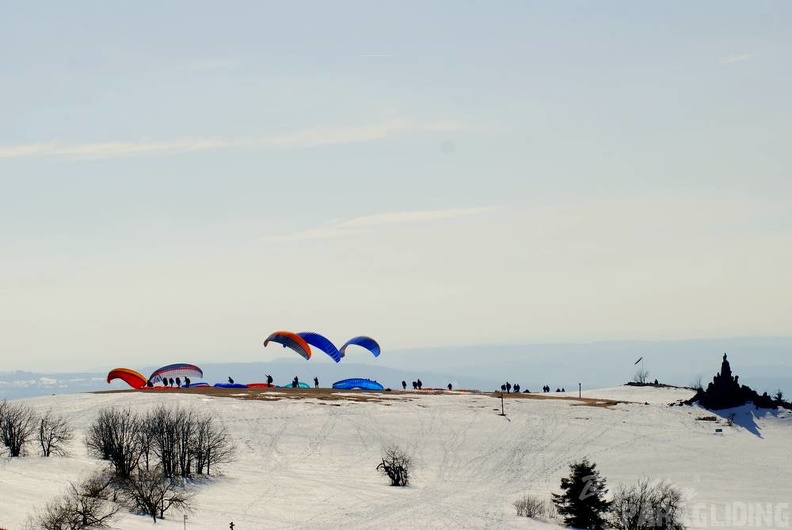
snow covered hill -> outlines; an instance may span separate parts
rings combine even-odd
[[[23,400],[38,410],[53,409],[66,415],[77,431],[69,457],[30,457],[0,459],[0,528],[19,529],[32,511],[63,491],[69,480],[77,480],[102,464],[87,456],[82,434],[102,407],[125,406],[141,411],[162,403],[176,404],[212,413],[225,424],[236,446],[236,458],[219,476],[201,484],[185,526],[189,529],[226,529],[233,520],[237,530],[267,528],[548,528],[556,525],[515,516],[513,502],[528,492],[545,498],[557,490],[570,462],[585,455],[595,462],[610,486],[632,482],[642,476],[673,481],[688,497],[692,526],[713,525],[736,513],[735,506],[770,506],[779,522],[787,513],[781,503],[789,503],[790,445],[792,438],[792,416],[787,412],[764,412],[745,408],[716,415],[695,407],[667,405],[690,396],[690,391],[677,389],[622,387],[585,392],[583,402],[575,395],[505,396],[506,417],[500,416],[501,399],[484,394],[450,392],[417,394],[412,392],[371,393],[369,400],[317,399],[305,390],[298,399],[288,390],[268,391],[261,396],[284,399],[242,399],[182,392],[124,392],[51,396]],[[412,455],[416,464],[412,487],[392,488],[375,470],[383,446],[396,443]],[[122,512],[112,528],[131,530],[152,527],[151,519]],[[181,512],[169,512],[156,529],[184,529]],[[597,402],[608,398],[621,403]]]

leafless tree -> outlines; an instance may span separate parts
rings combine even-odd
[[[692,389],[698,391],[702,391],[703,389],[703,376],[700,372],[696,377],[691,386]]]
[[[112,478],[101,475],[95,475],[78,485],[70,484],[65,494],[55,500],[48,503],[29,521],[27,527],[32,529],[55,530],[75,530],[108,528],[109,524],[115,517],[119,509],[118,505],[113,502],[114,495],[112,487]]]
[[[140,416],[128,409],[109,408],[101,410],[96,420],[90,425],[86,434],[85,442],[91,454],[111,463],[117,477],[123,479],[129,477],[138,466],[142,454],[137,439],[137,433],[141,426]]]
[[[142,469],[138,471],[120,483],[122,493],[127,503],[131,509],[136,510],[142,514],[151,516],[154,522],[164,517],[165,512],[174,507],[187,511],[191,509],[190,503],[193,495],[185,486],[185,482],[179,479],[166,477],[160,470],[147,471]]]
[[[642,478],[632,486],[619,486],[615,491],[609,518],[610,526],[617,530],[644,530],[655,529],[678,530],[684,529],[683,497],[681,492],[671,484],[655,481],[651,481],[647,478]]]
[[[42,453],[42,456],[47,457],[54,455],[66,455],[66,446],[73,438],[73,433],[68,423],[64,417],[55,415],[50,409],[39,418],[38,424],[39,426],[38,438]]]
[[[209,475],[220,466],[233,460],[234,448],[224,427],[216,423],[212,416],[204,415],[195,419],[195,429],[193,441],[191,448],[195,472],[200,475],[204,474]]]
[[[22,404],[4,402],[0,406],[0,441],[7,449],[11,457],[17,457],[25,455],[25,448],[29,441],[33,438],[36,428],[36,414],[29,406]]]
[[[408,485],[410,481],[410,472],[412,465],[412,459],[404,450],[394,444],[383,448],[381,460],[376,469],[386,475],[387,475],[391,482],[391,486],[399,486],[403,487]]]
[[[149,470],[155,465],[154,461],[155,457],[154,451],[155,439],[157,435],[155,416],[149,412],[142,420],[139,428],[136,434],[136,441],[140,451],[140,455],[139,465],[142,469]]]
[[[641,367],[635,373],[633,377],[633,382],[640,384],[646,384],[649,376],[649,371]]]

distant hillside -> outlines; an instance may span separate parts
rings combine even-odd
[[[585,344],[566,344],[486,345],[390,350],[384,344],[382,356],[375,358],[363,351],[352,352],[338,365],[320,352],[308,363],[297,356],[287,357],[276,349],[277,357],[268,361],[245,362],[242,354],[237,362],[218,363],[211,360],[190,359],[183,356],[163,359],[163,363],[182,361],[196,362],[204,369],[206,382],[224,381],[230,376],[240,382],[264,381],[266,374],[272,374],[278,384],[287,384],[295,376],[306,383],[319,376],[321,386],[330,386],[331,382],[350,377],[374,378],[387,387],[398,388],[403,380],[409,384],[420,377],[425,386],[444,387],[451,382],[455,388],[494,389],[507,380],[535,392],[546,384],[553,388],[577,389],[578,383],[585,389],[615,386],[633,380],[636,359],[642,357],[650,379],[681,386],[693,385],[700,374],[705,382],[709,379],[724,352],[728,353],[734,369],[744,383],[759,391],[773,394],[780,388],[787,397],[792,395],[792,338],[769,338],[765,337],[651,342],[647,341],[620,341]],[[105,381],[106,371],[89,373],[44,373],[24,372],[0,373],[0,399],[6,399],[111,388]],[[158,367],[129,365],[147,375]],[[260,356],[265,359],[272,353],[265,349]],[[225,354],[224,358],[234,359],[234,354]],[[113,387],[124,387],[120,382]]]

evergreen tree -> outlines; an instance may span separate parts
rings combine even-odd
[[[589,462],[585,457],[583,460],[570,464],[570,476],[561,480],[562,494],[552,494],[553,501],[557,508],[560,515],[564,517],[565,524],[575,528],[593,530],[601,530],[605,524],[604,517],[610,507],[610,501],[605,500],[606,486],[606,481],[596,469],[596,464]]]

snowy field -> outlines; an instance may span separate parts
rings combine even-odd
[[[692,527],[716,527],[739,506],[771,505],[778,513],[768,526],[782,527],[790,504],[792,467],[792,416],[787,412],[760,413],[748,407],[723,413],[714,422],[699,419],[713,414],[695,407],[667,405],[692,396],[689,390],[620,387],[584,392],[585,403],[577,400],[577,393],[509,396],[504,400],[506,417],[500,416],[500,398],[472,393],[348,393],[372,399],[354,402],[341,395],[331,399],[241,399],[180,392],[130,392],[65,395],[23,400],[38,410],[53,409],[66,415],[77,432],[68,457],[0,458],[0,528],[19,529],[33,510],[63,491],[68,482],[84,477],[102,464],[87,456],[82,434],[102,407],[125,406],[141,411],[165,402],[212,413],[226,426],[237,450],[235,461],[224,466],[222,475],[200,484],[185,526],[190,529],[222,529],[234,521],[236,530],[268,528],[304,529],[327,528],[553,528],[557,524],[516,517],[513,502],[528,492],[546,498],[559,487],[571,461],[586,456],[595,462],[610,486],[633,482],[642,476],[671,481],[687,494]],[[383,446],[394,444],[406,449],[416,462],[411,487],[394,489],[375,470]],[[150,518],[121,511],[112,528],[131,530],[143,528],[184,529],[182,512],[170,512],[154,526]],[[260,394],[270,398],[290,395],[285,390]],[[595,401],[607,399],[622,401],[609,405]],[[734,411],[734,427],[726,422]]]

